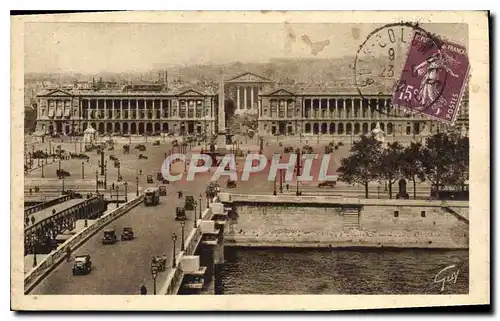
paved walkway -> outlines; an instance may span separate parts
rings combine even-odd
[[[27,227],[31,226],[31,217],[35,217],[35,224],[45,219],[54,215],[53,212],[54,208],[55,209],[57,214],[64,211],[72,207],[82,203],[86,201],[86,199],[72,199],[62,203],[58,204],[48,208],[41,210],[30,215],[29,214],[30,219],[30,223]]]

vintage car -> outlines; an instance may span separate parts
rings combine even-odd
[[[159,185],[159,190],[160,196],[166,196],[167,194],[167,190],[166,186],[162,186],[164,185],[160,186]]]
[[[153,146],[159,146],[160,145],[160,141],[158,140],[157,140],[153,142]]]
[[[148,157],[142,154],[139,154],[138,157],[138,159],[148,159]]]
[[[136,149],[142,152],[146,151],[146,146],[142,144],[137,144],[139,145],[135,146],[135,150]]]
[[[192,196],[186,196],[185,201],[184,209],[185,208],[187,210],[194,210],[195,202],[194,197]]]
[[[145,189],[144,194],[144,202],[145,206],[154,205],[158,205],[159,201],[160,191],[159,193],[159,188],[155,187],[149,187]]]
[[[70,173],[69,172],[64,170],[64,169],[59,170],[58,168],[56,171],[56,174],[59,179],[60,178],[66,177],[70,176]]]
[[[174,147],[178,147],[179,145],[178,140],[174,139],[172,142],[172,146]]]
[[[155,258],[156,265],[159,272],[162,272],[166,270],[167,263],[167,259],[166,256],[160,257],[159,256]]]
[[[127,240],[133,240],[135,237],[133,230],[131,227],[124,227],[121,235],[121,239],[122,241]]]
[[[104,245],[109,244],[113,244],[117,242],[117,239],[116,234],[114,229],[105,229],[104,232],[104,236],[102,240],[102,244]]]
[[[327,187],[334,188],[336,185],[336,181],[325,181],[318,184],[319,189],[320,188]]]
[[[125,154],[129,154],[130,152],[130,146],[128,145],[124,145],[123,148],[123,153]]]
[[[147,175],[147,183],[150,184],[154,183],[153,176],[151,175]]]
[[[165,178],[163,178],[163,174],[161,172],[157,172],[157,178],[156,176],[157,180],[157,181],[161,181]]]
[[[119,159],[114,155],[113,154],[109,156],[109,159],[113,161],[115,161]]]
[[[77,255],[75,258],[72,270],[73,275],[84,274],[89,274],[92,268],[92,263],[90,257],[90,255]]]
[[[226,184],[227,188],[236,188],[237,186],[236,181],[234,180],[228,180]]]
[[[185,208],[179,207],[177,207],[176,210],[176,215],[175,220],[179,221],[183,221],[187,219],[185,211]]]

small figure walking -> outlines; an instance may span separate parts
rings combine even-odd
[[[179,190],[178,193],[178,199],[181,199],[183,196],[183,192]]]
[[[33,215],[31,217],[31,224],[33,225],[35,221],[35,219]]]
[[[287,182],[286,187],[287,193],[289,190],[289,185]]]
[[[147,295],[147,289],[145,285],[142,285],[140,289],[141,295]]]

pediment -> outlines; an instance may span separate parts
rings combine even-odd
[[[283,89],[279,89],[279,90],[272,92],[267,95],[271,96],[295,96],[295,94],[289,91]]]
[[[226,82],[235,83],[242,83],[246,82],[251,83],[268,83],[273,81],[253,73],[247,72],[232,78],[226,81]]]
[[[49,92],[44,96],[62,96],[69,97],[74,96],[71,93],[60,89],[56,89],[54,90]]]
[[[203,94],[197,91],[191,89],[180,93],[178,96],[203,96]]]

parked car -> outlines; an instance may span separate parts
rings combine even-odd
[[[162,186],[164,185],[160,186],[159,187],[160,196],[166,196],[167,194],[167,190],[166,186]]]
[[[102,240],[102,244],[104,245],[109,244],[113,244],[117,242],[117,239],[116,234],[114,229],[108,229],[104,230],[104,236]]]
[[[150,184],[154,183],[153,176],[151,175],[147,175],[147,183]]]
[[[124,227],[121,235],[121,239],[122,241],[127,240],[133,240],[135,237],[133,230],[131,227]]]
[[[193,196],[186,196],[185,200],[185,204],[184,208],[187,210],[194,210],[195,201]]]
[[[79,255],[75,257],[75,258],[72,270],[73,275],[84,274],[89,274],[92,268],[92,264],[91,260],[90,255]]]
[[[319,189],[320,188],[327,187],[334,188],[336,185],[336,181],[325,181],[318,184]]]

